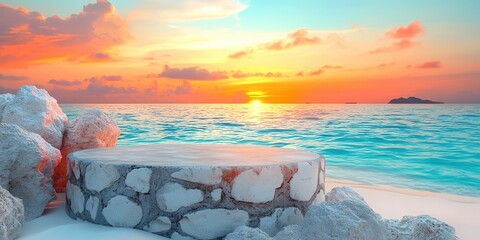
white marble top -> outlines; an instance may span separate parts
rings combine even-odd
[[[308,161],[320,159],[320,155],[311,152],[295,149],[245,145],[202,144],[156,144],[154,145],[146,145],[124,146],[109,148],[101,148],[84,150],[75,152],[69,155],[69,159],[77,161],[94,161],[117,165],[131,164],[132,165],[155,166],[176,166],[180,167],[197,166],[215,167],[216,166],[256,166],[282,164]]]

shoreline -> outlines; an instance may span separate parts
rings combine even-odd
[[[385,219],[400,219],[404,216],[408,216],[429,215],[447,223],[455,228],[456,234],[461,240],[476,240],[480,234],[480,223],[477,216],[480,212],[480,198],[469,197],[458,195],[425,191],[420,190],[396,187],[385,185],[369,185],[348,180],[343,180],[330,178],[326,178],[326,192],[328,192],[333,188],[339,186],[350,186],[361,195],[373,210]]]
[[[477,219],[480,212],[480,198],[475,198],[449,194],[431,192],[383,185],[369,185],[348,180],[326,178],[326,193],[336,186],[350,186],[361,195],[374,211],[379,214],[385,219],[400,219],[404,216],[430,215],[441,220],[454,227],[458,238],[464,240],[476,240],[480,232],[480,224]],[[72,239],[99,238],[107,240],[115,240],[119,238],[144,239],[167,239],[151,233],[134,229],[107,227],[69,218],[65,212],[64,194],[59,194],[56,200],[51,202],[42,216],[29,222],[25,223],[18,239],[38,240],[43,239]]]

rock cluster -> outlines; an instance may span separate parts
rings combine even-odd
[[[52,178],[53,172],[66,173],[66,164],[60,164],[64,152],[64,159],[68,153],[77,150],[89,148],[114,146],[119,134],[119,130],[115,123],[98,110],[90,110],[80,115],[67,126],[67,117],[63,112],[55,99],[49,95],[47,91],[31,86],[22,86],[15,95],[9,94],[0,94],[0,187],[4,188],[14,196],[22,200],[22,221],[18,221],[20,226],[24,217],[26,221],[34,219],[42,214],[46,205],[55,197],[53,182],[58,183],[58,190],[64,190],[66,181],[66,175],[58,174]],[[77,199],[74,204],[76,211],[84,211],[84,201],[79,190],[73,187],[69,195],[75,195]],[[6,219],[1,219],[0,224],[8,223]],[[3,198],[7,195],[2,194],[0,201],[7,201]],[[92,199],[87,207],[91,210]]]
[[[311,206],[305,216],[303,221],[295,225],[290,225],[285,227],[275,235],[271,234],[267,234],[267,231],[257,228],[241,227],[237,228],[234,232],[227,235],[226,239],[250,239],[283,240],[350,240],[376,240],[434,240],[438,239],[447,240],[453,240],[457,239],[454,228],[445,223],[432,217],[424,215],[415,217],[407,216],[400,220],[384,220],[371,209],[366,203],[361,196],[350,187],[337,187],[326,195],[327,202]]]

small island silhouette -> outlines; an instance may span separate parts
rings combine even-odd
[[[389,101],[389,104],[444,104],[443,102],[439,102],[428,100],[421,99],[416,97],[412,97],[406,98],[401,97],[399,98],[393,99]]]

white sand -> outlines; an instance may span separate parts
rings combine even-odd
[[[463,240],[476,240],[480,239],[480,198],[474,198],[438,193],[387,186],[369,185],[360,184],[355,182],[326,178],[326,192],[337,186],[351,186],[361,195],[374,211],[378,213],[384,218],[399,219],[406,215],[416,216],[419,215],[429,215],[445,222],[454,227],[456,231],[456,235]]]
[[[420,215],[427,214],[446,222],[454,227],[460,239],[467,240],[475,240],[480,239],[480,198],[471,198],[453,195],[399,188],[388,186],[377,186],[365,185],[354,182],[332,179],[327,179],[327,192],[331,190],[333,187],[347,185],[351,186],[365,198],[365,199],[374,210],[385,218],[400,218],[405,215]],[[135,239],[141,240],[166,239],[150,233],[138,230],[107,227],[69,218],[65,213],[64,202],[64,195],[61,194],[58,201],[51,203],[48,209],[43,216],[25,224],[19,239],[24,240],[41,240],[45,239],[52,240],[80,240],[91,239],[114,240],[126,240]]]

